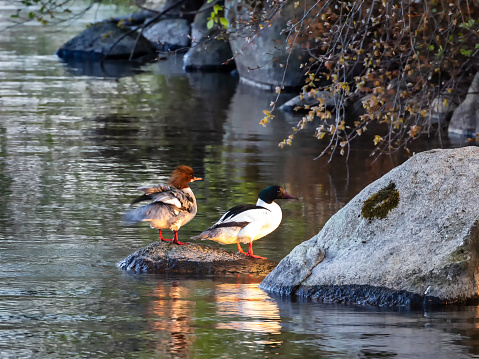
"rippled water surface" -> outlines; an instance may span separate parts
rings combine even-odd
[[[0,31],[0,358],[171,358],[268,358],[277,356],[313,358],[471,358],[479,355],[478,307],[473,306],[440,311],[418,312],[304,302],[270,296],[257,288],[261,278],[249,276],[207,276],[137,275],[120,271],[115,264],[140,247],[157,240],[157,233],[146,226],[123,226],[120,217],[136,194],[136,186],[165,182],[174,166],[180,163],[191,165],[204,180],[191,185],[200,203],[198,216],[179,231],[183,241],[212,224],[227,208],[240,203],[255,203],[258,191],[270,184],[281,184],[301,201],[282,201],[284,219],[277,231],[255,243],[255,253],[279,261],[299,243],[315,235],[329,218],[365,186],[405,160],[397,157],[384,157],[374,162],[368,155],[369,149],[352,151],[348,165],[340,158],[329,165],[325,160],[313,161],[322,149],[309,132],[298,137],[292,147],[281,151],[277,146],[298,119],[279,113],[266,129],[257,124],[275,95],[237,84],[228,74],[182,74],[180,57],[138,68],[107,62],[103,68],[81,64],[63,64],[54,54],[58,47],[85,27],[86,23],[126,11],[108,5],[99,11],[95,8],[79,20],[54,27],[44,27],[34,22]],[[0,25],[3,30],[16,8],[9,1],[0,1]]]

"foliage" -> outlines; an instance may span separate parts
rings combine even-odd
[[[301,95],[316,97],[320,91],[327,91],[338,99],[334,109],[326,108],[323,100],[318,97],[318,105],[305,108],[308,112],[299,122],[289,137],[280,143],[281,147],[291,144],[296,133],[303,130],[310,121],[316,124],[315,137],[329,141],[324,152],[334,153],[338,148],[343,155],[348,152],[353,140],[364,133],[371,124],[379,124],[386,128],[385,134],[375,134],[373,140],[376,150],[382,152],[407,147],[411,140],[432,131],[429,119],[434,99],[446,107],[453,97],[466,90],[478,68],[479,50],[479,5],[478,1],[410,0],[395,1],[385,0],[354,0],[350,1],[322,0],[307,6],[307,1],[294,3],[300,8],[302,16],[290,20],[286,30],[291,51],[295,47],[310,54],[309,62],[303,64],[306,76]],[[276,0],[267,13],[263,10],[262,23],[267,25],[288,2],[284,0]],[[353,121],[349,120],[345,110],[348,103],[362,101],[364,114]],[[269,122],[277,102],[273,102],[271,111],[266,111],[262,124]],[[250,22],[258,23],[258,16],[252,16]]]
[[[218,4],[214,4],[213,9],[207,23],[207,29],[212,29],[215,25],[225,28],[229,27],[228,26],[228,21],[224,16],[224,7]],[[212,0],[208,0],[208,3],[212,3],[214,1]]]

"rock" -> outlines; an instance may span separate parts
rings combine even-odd
[[[126,15],[119,16],[110,18],[110,21],[118,24],[119,23],[125,26],[134,26],[143,24],[147,20],[153,18],[160,10],[153,10],[155,11],[147,10],[142,10],[137,12]]]
[[[320,101],[318,99],[320,98],[324,100],[324,104],[326,108],[331,109],[335,107],[337,102],[339,99],[337,95],[333,95],[330,91],[320,91],[314,96],[310,96],[306,93],[301,99],[301,95],[296,96],[280,106],[280,110],[288,112],[296,112],[295,109],[298,105],[301,108],[297,110],[301,112],[308,111],[308,109],[305,109],[305,106],[310,107],[314,106],[319,105]]]
[[[191,26],[192,28],[191,34],[192,40],[192,44],[194,45],[205,39],[211,38],[210,39],[214,38],[215,31],[214,27],[210,29],[207,28],[208,19],[211,15],[212,8],[210,3],[205,3],[200,9],[196,15],[195,14],[194,20]]]
[[[268,292],[309,297],[324,301],[329,301],[388,306],[399,305],[421,306],[430,303],[440,304],[478,300],[479,256],[479,147],[467,147],[462,149],[434,150],[417,154],[403,164],[368,186],[332,217],[315,237],[297,246],[261,283],[260,287]]]
[[[250,6],[257,3],[251,3],[240,0],[225,0],[225,8],[234,10],[227,11],[226,17],[231,25],[228,29],[230,33],[229,39],[232,51],[235,56],[236,65],[240,76],[240,80],[246,83],[266,89],[274,89],[278,86],[284,85],[285,89],[295,89],[301,87],[305,80],[304,70],[299,66],[308,60],[310,54],[301,48],[301,44],[295,44],[290,55],[287,44],[287,33],[282,31],[287,27],[288,21],[294,21],[303,15],[303,5],[295,9],[295,1],[285,2],[280,13],[275,14],[270,26],[265,22],[261,31],[258,25],[250,27],[244,25],[244,21],[248,20],[254,11],[257,18],[264,16],[259,10],[253,10]],[[270,3],[264,2],[265,12],[269,11]],[[306,16],[306,22],[310,20],[311,16]],[[257,6],[260,9],[264,6]]]
[[[163,8],[162,6],[162,11],[171,8],[168,12],[168,17],[177,18],[182,18],[186,19],[191,22],[192,22],[198,11],[204,3],[204,0],[186,0],[182,1],[176,0],[165,0]]]
[[[204,72],[223,71],[231,71],[235,66],[235,62],[231,60],[232,58],[232,54],[229,43],[225,41],[213,39],[211,40],[203,41],[189,49],[184,58],[184,67],[185,71],[200,71]]]
[[[185,19],[165,19],[145,28],[143,32],[143,36],[152,43],[153,43],[158,50],[163,51],[171,51],[182,50],[186,51],[190,44],[189,36],[191,31],[189,21]]]
[[[479,71],[475,76],[469,88],[468,93],[465,99],[454,111],[449,125],[448,132],[450,134],[454,134],[463,136],[474,137],[479,133]]]
[[[441,128],[447,128],[448,125],[454,110],[458,107],[458,99],[454,96],[439,96],[434,98],[431,104],[431,111],[428,117],[429,123],[434,126]]]
[[[278,264],[273,261],[262,259],[253,259],[241,254],[214,247],[189,243],[185,245],[179,246],[170,242],[154,242],[146,247],[139,249],[117,264],[121,269],[130,271],[141,272],[170,273],[179,273],[183,274],[192,273],[212,274],[225,273],[239,273],[259,275],[266,275]]]
[[[184,69],[188,72],[224,72],[234,70],[235,64],[230,46],[228,41],[216,39],[217,30],[215,28],[207,29],[207,23],[211,13],[211,4],[205,3],[196,15],[192,25],[192,43],[193,47],[189,49],[184,58]]]
[[[81,33],[66,43],[57,51],[57,55],[61,58],[67,60],[73,59],[77,60],[82,59],[95,61],[96,60],[101,60],[106,54],[108,59],[128,59],[132,50],[134,50],[134,54],[133,58],[156,56],[156,48],[141,35],[137,41],[138,34],[134,33],[129,34],[124,38],[113,48],[112,47],[115,42],[129,30],[117,26],[116,24],[108,21],[93,24]]]

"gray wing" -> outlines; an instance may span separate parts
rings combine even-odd
[[[172,189],[172,190],[156,194],[151,195],[153,202],[161,202],[165,204],[173,205],[179,209],[184,210],[190,212],[194,206],[195,202],[193,198],[188,194],[180,190],[176,189]]]
[[[173,188],[169,186],[165,185],[160,185],[159,183],[159,185],[152,187],[138,187],[137,189],[144,192],[149,195],[157,193],[161,193],[163,192],[172,190]]]

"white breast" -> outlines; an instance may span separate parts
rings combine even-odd
[[[269,204],[265,202],[258,198],[256,205],[263,207],[267,209],[267,211],[262,211],[262,214],[256,216],[254,221],[253,221],[242,229],[238,234],[238,239],[243,243],[249,243],[253,241],[261,238],[267,235],[272,232],[278,227],[281,222],[282,218],[282,212],[280,206],[273,202]]]

